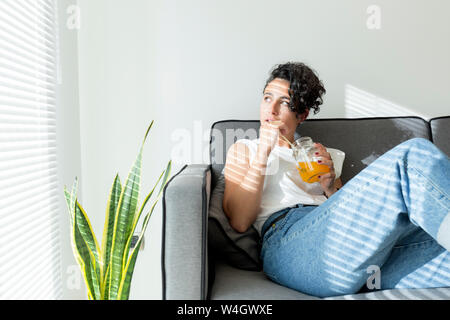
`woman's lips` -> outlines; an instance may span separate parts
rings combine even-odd
[[[266,119],[265,121],[275,125],[281,125],[284,123],[280,120],[276,120]],[[277,128],[280,130],[281,134],[284,134],[285,132],[284,128],[281,128],[281,126]]]

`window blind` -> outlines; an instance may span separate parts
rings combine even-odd
[[[56,85],[57,47],[56,0],[0,0],[0,299],[61,299],[62,291],[59,224],[58,184],[56,158]]]

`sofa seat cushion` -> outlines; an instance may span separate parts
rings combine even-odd
[[[235,268],[220,260],[216,260],[215,275],[215,279],[211,291],[210,299],[213,300],[310,300],[319,298],[307,295],[302,293],[280,285],[268,279],[262,271],[249,271]]]
[[[381,290],[373,292],[356,294],[325,298],[325,300],[450,300],[450,288],[428,288],[426,289],[399,289]]]
[[[302,293],[280,285],[267,278],[263,272],[242,270],[233,267],[224,262],[217,260],[215,270],[215,279],[211,291],[210,300],[320,300],[320,298]],[[448,288],[408,289],[393,289],[362,293],[323,298],[323,300],[450,300],[450,287]]]

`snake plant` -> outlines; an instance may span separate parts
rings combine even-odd
[[[161,174],[155,185],[139,208],[138,201],[140,188],[142,155],[144,145],[149,132],[153,124],[153,120],[145,135],[144,140],[132,168],[129,173],[124,185],[122,185],[117,174],[114,180],[107,204],[102,244],[100,248],[87,215],[77,199],[78,178],[76,178],[70,193],[64,188],[65,197],[70,215],[72,249],[85,281],[87,289],[88,298],[95,300],[125,300],[129,298],[130,286],[137,257],[148,222],[166,184],[171,170],[171,161],[169,161],[167,167]],[[135,246],[131,247],[132,238],[139,220],[160,181],[161,185],[159,191],[143,221],[141,231]]]

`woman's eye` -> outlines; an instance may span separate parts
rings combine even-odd
[[[282,102],[282,104],[286,105],[284,106],[289,106],[289,102],[285,101]]]

